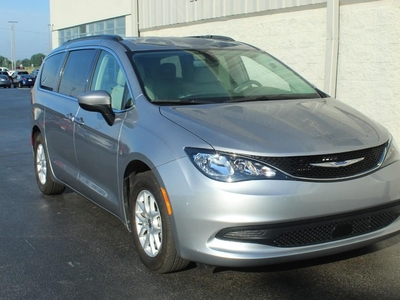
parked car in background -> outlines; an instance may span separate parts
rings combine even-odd
[[[15,78],[19,75],[29,75],[29,72],[25,70],[11,70],[11,71],[9,70],[8,72],[10,76],[14,79],[17,79]]]
[[[10,80],[12,84],[12,82],[13,78],[11,77],[7,71],[0,71],[0,75],[4,75],[8,77]]]
[[[24,74],[22,75],[18,75],[14,81],[14,87],[17,86],[20,88],[25,87],[31,87],[33,86],[35,82],[35,78],[32,76],[28,74]]]
[[[5,67],[0,67],[0,71],[2,71],[7,72],[9,69]]]
[[[46,57],[32,92],[32,114],[31,135],[34,157],[36,181],[41,192],[48,195],[61,194],[68,186],[118,217],[132,233],[138,256],[149,269],[158,273],[173,272],[186,267],[190,261],[216,266],[240,267],[273,264],[330,255],[366,246],[400,233],[400,154],[391,134],[382,126],[348,105],[324,93],[276,58],[259,48],[222,36],[121,38],[117,36],[92,36],[66,42]]]
[[[11,88],[11,81],[7,75],[0,75],[0,87],[7,88]]]
[[[35,69],[29,74],[32,76],[35,78],[36,78],[39,71],[39,69]]]

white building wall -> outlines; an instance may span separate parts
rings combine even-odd
[[[400,1],[378,1],[354,5],[346,5],[341,7],[340,20],[340,35],[337,94],[337,98],[355,107],[366,115],[374,119],[388,128],[400,144]]]
[[[303,6],[326,3],[326,0],[161,0],[139,0],[140,29],[145,30],[151,28],[204,20],[223,17],[255,13],[272,10],[283,9],[290,9]]]
[[[88,23],[117,17],[121,16],[130,15],[134,9],[132,0],[115,0],[111,1],[107,0],[94,0],[72,1],[50,0],[50,20],[53,25],[53,30],[62,29]]]

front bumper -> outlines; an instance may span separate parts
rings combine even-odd
[[[321,182],[262,180],[232,183],[216,182],[202,175],[191,163],[188,159],[184,158],[157,169],[168,192],[173,210],[174,233],[178,254],[183,258],[193,261],[219,266],[254,266],[315,257],[346,251],[364,246],[392,236],[400,231],[397,202],[400,198],[400,161],[366,176],[347,181]],[[368,226],[368,218],[388,209],[394,213],[391,220],[370,230],[366,229],[359,234],[352,235],[349,225],[343,225],[341,230],[335,225],[327,235],[333,235],[335,238],[281,246],[260,241],[224,237],[223,233],[239,228],[285,229],[285,227],[298,226],[305,230],[322,227],[326,224],[349,224],[349,220],[362,220]],[[291,233],[296,230],[291,228]]]

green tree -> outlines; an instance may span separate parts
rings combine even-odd
[[[15,64],[15,68],[17,68],[21,66],[22,64],[22,60],[16,60]]]
[[[22,60],[21,60],[20,64],[22,64],[22,66],[26,68],[26,67],[30,67],[31,65],[31,61],[28,59],[24,59]]]
[[[32,55],[31,60],[30,58],[30,63],[34,65],[35,67],[39,67],[42,63],[45,57],[45,55],[41,53],[36,54]]]
[[[0,66],[3,67],[11,68],[11,63],[7,58],[0,55]]]

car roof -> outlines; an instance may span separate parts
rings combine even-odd
[[[115,35],[98,35],[96,36],[90,36],[73,39],[62,44],[57,50],[72,48],[76,46],[98,46],[102,45],[106,46],[112,43],[118,43],[124,46],[127,50],[134,51],[174,50],[183,49],[191,50],[203,49],[215,49],[228,48],[233,49],[233,48],[250,50],[251,49],[260,49],[242,42],[236,41],[229,37],[217,35],[188,36],[186,37],[159,37],[155,36],[143,37],[131,37],[125,38]]]
[[[254,48],[254,47],[245,44],[234,40],[230,38],[218,36],[192,36],[190,37],[150,37],[128,38],[124,40],[125,44],[133,51],[142,50],[142,51],[149,50],[159,50],[182,49],[196,50],[197,49],[208,49],[231,48],[239,48],[243,49]]]

